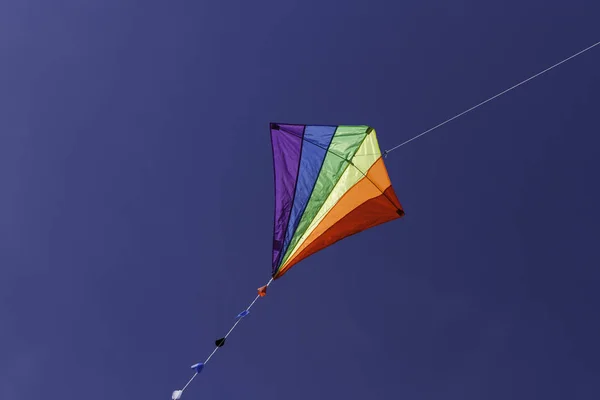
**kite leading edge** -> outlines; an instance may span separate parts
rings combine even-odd
[[[260,298],[266,296],[268,286],[275,280],[282,277],[290,268],[311,255],[345,238],[365,230],[404,216],[404,212],[391,184],[374,129],[368,126],[334,125],[303,125],[270,123],[275,182],[275,210],[272,259],[272,276],[268,283],[258,289],[258,294],[249,306],[235,317],[236,322],[225,336],[215,341],[215,348],[205,361],[191,365],[195,373],[183,388],[172,393],[172,400],[179,400],[186,389],[226,340],[241,320],[248,316],[253,305]]]

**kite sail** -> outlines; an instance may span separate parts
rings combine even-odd
[[[275,212],[271,278],[266,285],[259,288],[256,297],[249,306],[235,317],[235,322],[226,335],[214,342],[215,348],[205,361],[191,365],[195,373],[183,388],[172,393],[172,400],[179,400],[186,389],[213,356],[225,343],[228,337],[242,319],[248,316],[252,307],[259,298],[266,296],[269,285],[282,276],[294,265],[311,255],[347,237],[370,228],[404,216],[404,212],[392,187],[378,143],[375,130],[368,126],[275,124],[271,123],[271,139],[273,150],[275,185]]]
[[[345,126],[276,124],[272,123],[271,128],[275,181],[275,211],[272,262],[272,275],[274,279],[280,278],[294,265],[311,255],[349,236],[403,216],[404,212],[391,184],[374,129],[368,126]]]

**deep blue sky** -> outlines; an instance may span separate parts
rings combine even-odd
[[[0,4],[0,398],[26,400],[78,398],[87,400],[166,399],[190,377],[189,365],[204,359],[270,274],[273,209],[273,174],[268,122],[374,125],[383,149],[391,147],[599,40],[598,1],[332,1],[239,1],[13,0]],[[345,240],[305,260],[274,285],[186,393],[183,399],[402,399],[413,400],[600,399],[599,172],[600,47],[588,53],[391,154],[386,163],[407,217]]]

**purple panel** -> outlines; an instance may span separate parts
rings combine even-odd
[[[274,162],[275,188],[275,211],[272,266],[272,270],[274,273],[283,245],[284,237],[287,227],[291,210],[293,205],[295,188],[299,167],[304,125],[295,125],[271,124],[271,137]]]

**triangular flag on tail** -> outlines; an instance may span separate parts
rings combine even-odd
[[[204,363],[197,363],[190,367],[196,371],[196,373],[200,373],[204,367]]]
[[[268,285],[266,285],[259,288],[258,289],[258,294],[261,298],[262,297],[266,296],[267,290]]]

